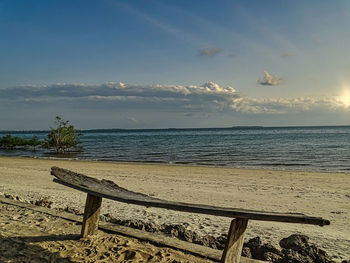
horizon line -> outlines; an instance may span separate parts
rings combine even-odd
[[[173,127],[167,128],[103,128],[83,129],[77,129],[78,131],[83,132],[106,131],[155,131],[178,130],[197,130],[220,129],[252,129],[275,128],[305,128],[338,127],[350,127],[350,124],[346,125],[297,125],[275,126],[271,126],[249,125],[240,125],[228,127],[204,127],[196,128],[192,127],[192,128],[187,127],[177,128]],[[26,132],[35,133],[39,133],[48,132],[51,130],[47,129],[48,130],[0,130],[0,133],[5,133],[9,132],[22,133]]]

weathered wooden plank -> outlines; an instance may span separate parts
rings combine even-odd
[[[141,193],[133,192],[119,186],[113,182],[108,180],[100,180],[64,169],[56,167],[52,167],[51,174],[55,176],[54,182],[62,184],[78,190],[102,197],[122,202],[150,207],[156,207],[179,211],[212,215],[234,218],[239,218],[264,221],[271,221],[295,223],[319,225],[321,226],[330,224],[330,221],[319,217],[312,217],[299,213],[283,213],[259,211],[233,208],[229,208],[205,205],[184,203],[180,202],[173,202],[151,197]]]
[[[110,231],[125,235],[134,237],[139,239],[146,240],[158,245],[164,245],[171,248],[179,249],[183,251],[191,252],[192,254],[204,257],[209,259],[214,260],[219,262],[222,257],[222,250],[219,250],[211,248],[188,242],[184,241],[171,237],[166,236],[162,234],[148,232],[123,226],[116,225],[109,223],[101,222],[99,228],[104,229],[102,230]],[[240,260],[241,263],[267,263],[264,261],[262,261],[245,257],[241,257]]]
[[[92,195],[88,193],[87,196],[85,207],[83,220],[81,234],[82,237],[87,237],[87,236],[96,234],[98,227],[98,225],[100,214],[101,205],[102,201],[102,197],[98,196]]]
[[[192,254],[211,259],[219,262],[223,251],[191,243],[157,233],[152,233],[128,227],[122,226],[107,222],[99,222],[99,229],[103,230],[110,233],[115,233],[151,242],[156,245],[165,246],[173,248],[192,253]],[[17,206],[54,216],[68,220],[73,222],[82,223],[82,216],[75,215],[67,212],[58,211],[54,209],[38,206],[28,203],[24,203],[19,201],[8,199],[9,198],[0,197],[0,202],[3,203]],[[266,263],[266,262],[248,258],[244,257],[241,257],[241,263]]]
[[[235,219],[231,221],[231,222],[227,241],[222,255],[221,262],[222,263],[239,263],[240,261],[244,240],[245,235],[248,222],[248,220],[246,219]]]

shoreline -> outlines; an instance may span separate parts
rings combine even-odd
[[[0,157],[0,192],[20,196],[27,200],[35,200],[45,197],[52,201],[54,208],[65,208],[70,205],[73,209],[83,210],[86,196],[81,192],[53,183],[50,173],[51,166],[57,166],[100,179],[108,179],[129,190],[144,193],[158,198],[184,202],[267,211],[303,213],[312,216],[320,216],[331,221],[331,225],[322,228],[314,226],[281,223],[252,221],[248,227],[247,240],[256,236],[262,237],[265,241],[277,246],[280,239],[294,233],[301,233],[310,237],[310,241],[325,250],[337,260],[350,259],[350,253],[347,249],[350,245],[350,228],[347,223],[350,213],[350,174],[336,173],[269,170],[203,166],[188,166],[167,164],[103,162],[98,161],[45,159],[26,157]],[[147,222],[181,224],[187,229],[203,234],[218,236],[227,232],[230,219],[218,217],[171,211],[163,209],[149,208],[124,204],[104,199],[102,209],[102,215],[107,214],[122,220],[127,219],[139,219]]]
[[[272,171],[291,172],[315,173],[319,173],[330,174],[328,173],[337,174],[350,174],[350,170],[348,171],[319,170],[307,169],[306,170],[300,169],[280,169],[277,165],[275,169],[270,167],[240,166],[235,166],[212,164],[198,164],[169,162],[143,161],[128,161],[106,160],[90,159],[68,158],[54,157],[32,156],[22,156],[18,155],[14,156],[10,155],[0,155],[0,158],[16,158],[46,160],[68,161],[85,162],[104,163],[108,164],[112,163],[119,164],[124,164],[147,165],[172,166],[193,167],[216,168],[222,168],[238,170]]]

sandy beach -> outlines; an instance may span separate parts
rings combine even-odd
[[[71,233],[79,233],[80,227],[76,222],[71,222],[57,217],[10,205],[0,204],[0,209],[2,213],[0,220],[1,231],[0,232],[0,262],[58,262],[62,263],[79,262],[159,262],[180,262],[209,263],[213,261],[198,257],[172,249],[165,247],[154,246],[147,242],[132,238],[114,234],[109,234],[99,231],[96,235],[81,239],[78,234]]]
[[[45,196],[52,202],[52,208],[65,208],[69,206],[82,211],[85,203],[85,194],[52,182],[53,178],[50,174],[50,167],[57,166],[97,178],[111,180],[125,188],[167,200],[268,211],[285,212],[298,212],[313,216],[323,217],[332,221],[330,226],[320,227],[316,226],[284,223],[250,221],[247,232],[247,239],[259,236],[265,241],[277,246],[280,239],[295,233],[305,234],[310,237],[310,241],[326,251],[337,261],[350,258],[350,228],[349,224],[350,206],[350,174],[290,171],[237,169],[217,167],[184,166],[174,165],[137,164],[37,159],[0,157],[0,195],[8,194],[21,197],[25,200],[37,200]],[[203,235],[208,234],[216,236],[227,233],[230,219],[219,217],[191,214],[125,204],[104,199],[102,209],[102,215],[107,213],[117,218],[124,219],[138,219],[148,222],[175,224],[182,224],[188,229],[193,230]],[[72,226],[66,234],[76,234],[80,231]],[[3,206],[1,212],[11,213]],[[10,237],[12,233],[8,233],[6,238]],[[11,221],[10,215],[7,220]]]

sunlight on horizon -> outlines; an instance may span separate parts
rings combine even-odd
[[[349,107],[350,105],[350,91],[349,87],[344,87],[343,93],[340,97],[340,101],[344,104],[345,107]]]

